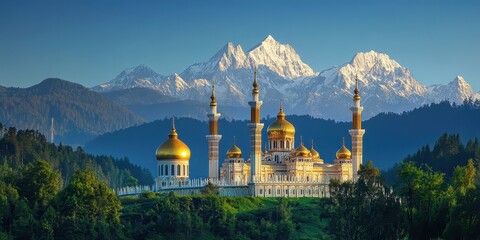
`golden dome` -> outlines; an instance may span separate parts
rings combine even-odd
[[[317,159],[321,158],[320,157],[320,156],[319,152],[314,149],[313,142],[313,138],[312,140],[312,146],[310,150],[311,154],[312,154],[312,158]]]
[[[235,141],[235,136],[234,138],[234,143],[232,147],[227,151],[227,158],[240,158],[242,153],[241,149],[240,148],[236,146]]]
[[[242,153],[241,149],[235,145],[233,145],[227,152],[227,158],[240,158]]]
[[[351,153],[349,149],[345,147],[344,140],[341,142],[343,142],[342,146],[336,153],[336,158],[339,159],[351,159]]]
[[[268,136],[276,136],[280,135],[281,136],[286,135],[290,135],[292,136],[292,138],[295,133],[295,127],[290,122],[285,119],[285,114],[283,111],[282,105],[280,103],[280,110],[278,114],[277,115],[277,120],[270,124],[267,130]]]
[[[168,139],[161,145],[157,148],[156,152],[156,156],[157,160],[189,160],[191,155],[190,150],[187,145],[178,139],[178,135],[176,131],[172,119],[172,129],[169,135],[169,139]]]
[[[294,154],[296,156],[311,156],[312,154],[303,144],[303,143],[301,140],[300,146],[295,149]]]

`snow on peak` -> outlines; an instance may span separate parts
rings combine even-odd
[[[475,94],[475,93],[469,83],[465,81],[463,77],[461,76],[457,76],[454,80],[447,84],[450,88],[455,89],[462,100],[462,101],[469,98],[473,98]]]
[[[459,104],[468,99],[476,99],[480,98],[479,94],[475,93],[469,83],[465,81],[462,76],[458,76],[453,80],[445,85],[434,85],[429,87],[429,95],[432,100],[438,102],[438,101],[449,100],[450,102],[454,102]]]
[[[102,92],[103,91],[107,91],[119,89],[138,88],[136,87],[145,88],[152,88],[159,82],[164,78],[164,76],[155,72],[156,71],[143,64],[138,66],[126,69],[109,82],[93,87],[93,90]]]
[[[368,71],[373,68],[377,67],[388,71],[392,71],[397,68],[401,68],[401,65],[394,60],[390,58],[387,54],[375,52],[376,51],[370,51],[366,52],[361,52],[357,53],[351,61],[350,64],[354,67],[360,70]]]
[[[307,64],[303,63],[300,57],[290,45],[277,42],[270,34],[258,45],[250,50],[247,54],[253,66],[254,65],[263,65],[265,66],[285,79],[292,79],[300,77],[311,76],[316,74]]]

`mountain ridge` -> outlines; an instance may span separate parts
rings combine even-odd
[[[143,122],[138,116],[99,93],[90,90],[79,84],[56,78],[50,78],[28,88],[4,88],[0,93],[0,110],[3,114],[0,115],[0,122],[6,126],[14,126],[21,129],[36,129],[49,136],[51,123],[51,118],[54,118],[55,138],[55,142],[62,142],[67,144],[80,145],[97,135],[135,125]]]
[[[400,112],[413,109],[427,103],[438,102],[446,99],[459,103],[469,98],[480,98],[480,94],[474,92],[467,82],[456,87],[457,91],[452,92],[451,87],[425,86],[412,76],[409,70],[385,53],[379,53],[374,51],[360,52],[356,53],[350,61],[342,65],[318,72],[313,71],[300,57],[289,44],[281,44],[270,35],[245,53],[241,46],[230,42],[225,45],[205,62],[193,64],[179,74],[175,73],[165,77],[150,88],[158,90],[162,94],[179,98],[184,100],[189,99],[206,103],[210,94],[211,81],[215,81],[217,98],[220,104],[227,106],[241,106],[246,107],[250,94],[254,68],[256,67],[262,100],[270,105],[275,105],[283,98],[285,109],[295,114],[308,114],[313,116],[344,121],[349,119],[348,109],[352,105],[350,101],[355,83],[355,77],[359,78],[361,92],[366,110],[364,117],[367,119],[381,112]],[[107,91],[108,87],[100,90],[100,85],[93,88],[98,91]],[[274,109],[264,109],[270,113]],[[123,88],[130,88],[127,83]],[[337,103],[336,107],[330,103]]]

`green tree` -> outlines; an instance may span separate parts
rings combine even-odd
[[[422,239],[437,238],[441,237],[445,229],[447,222],[447,217],[452,196],[448,193],[444,179],[445,174],[436,172],[425,165],[426,171],[417,166],[412,162],[404,162],[399,169],[399,180],[398,184],[401,195],[406,203],[407,220],[410,238],[415,239]]]
[[[330,214],[330,224],[331,234],[338,239],[398,239],[403,237],[405,233],[403,222],[403,215],[398,197],[381,181],[379,169],[374,167],[372,160],[361,166],[357,182],[340,182],[334,179],[330,183],[330,191],[333,204]],[[368,221],[364,220],[368,217]]]
[[[54,197],[58,190],[60,185],[60,172],[52,170],[49,163],[42,160],[38,160],[26,166],[22,172],[22,176],[19,181],[19,187],[20,195],[26,198],[31,208],[41,207],[41,209],[45,208],[48,202]]]
[[[475,179],[476,170],[474,166],[473,161],[472,159],[469,159],[466,166],[463,167],[459,166],[455,167],[455,168],[452,179],[452,186],[456,189],[457,193],[461,195],[465,195],[467,190],[475,187],[474,183]]]
[[[60,216],[60,223],[56,233],[60,233],[60,238],[87,238],[90,236],[95,236],[99,238],[108,237],[103,235],[105,231],[104,223],[109,225],[110,234],[117,234],[120,227],[120,213],[121,205],[119,200],[112,189],[108,188],[106,184],[100,181],[92,171],[83,171],[81,172],[76,172],[64,190],[59,193],[55,200],[55,206]],[[99,232],[95,231],[95,228],[103,230]]]
[[[27,202],[22,199],[17,201],[15,207],[13,218],[12,230],[12,234],[15,239],[31,239],[34,235],[32,227],[35,223],[35,220],[27,204]]]

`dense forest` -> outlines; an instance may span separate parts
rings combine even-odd
[[[0,122],[7,125],[23,129],[36,129],[45,134],[49,133],[52,117],[55,119],[56,143],[62,142],[64,143],[82,145],[87,141],[98,135],[142,123],[142,120],[130,111],[99,93],[94,92],[78,84],[59,79],[47,79],[36,85],[28,88],[10,88],[0,87]]]
[[[141,184],[153,184],[153,180],[151,174],[145,169],[130,163],[128,159],[116,159],[110,156],[96,156],[86,153],[80,146],[74,150],[71,146],[63,145],[57,145],[47,142],[46,137],[37,131],[31,130],[17,130],[12,127],[8,128],[0,124],[0,163],[11,168],[15,171],[23,169],[39,160],[47,162],[51,168],[59,171],[59,176],[62,183],[67,183],[77,170],[81,170],[88,169],[96,173],[99,178],[107,183],[111,187],[120,187],[138,183]]]
[[[463,141],[480,135],[480,129],[475,119],[480,119],[480,102],[465,102],[462,106],[443,102],[437,104],[433,104],[402,114],[381,114],[364,122],[363,126],[366,130],[364,137],[364,160],[374,160],[376,166],[385,170],[404,159],[406,155],[416,151],[421,146],[434,143],[438,136],[446,132],[460,134]],[[102,135],[85,145],[85,150],[97,154],[113,154],[117,157],[127,157],[134,163],[149,169],[154,173],[156,168],[156,162],[154,154],[155,149],[167,139],[171,126],[171,120],[168,118]],[[332,163],[336,152],[341,146],[341,139],[345,136],[347,147],[351,148],[348,131],[351,127],[351,123],[319,119],[308,116],[287,116],[286,118],[296,127],[296,140],[298,145],[301,135],[310,148],[310,139],[314,140],[315,148],[320,154],[326,163]],[[181,118],[175,121],[179,138],[188,145],[192,153],[190,164],[193,170],[190,174],[191,177],[206,177],[208,170],[208,161],[207,142],[204,137],[208,132],[208,123],[188,118]],[[233,137],[236,136],[236,145],[242,149],[244,159],[248,158],[249,150],[249,131],[247,127],[247,121],[232,120],[228,121],[222,118],[219,122],[219,131],[222,136],[219,148],[221,161],[223,161],[226,151],[233,145]],[[276,119],[272,118],[261,119],[265,124],[263,131],[263,142],[267,140],[267,127]]]

